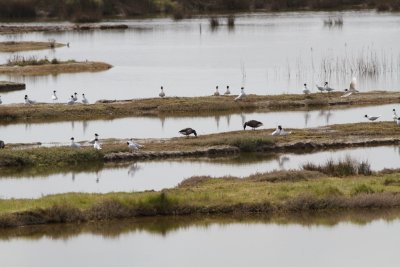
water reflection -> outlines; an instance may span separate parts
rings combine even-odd
[[[398,35],[400,18],[395,14],[378,14],[374,12],[342,12],[344,24],[343,28],[323,26],[323,20],[330,16],[337,16],[336,12],[290,12],[286,13],[268,13],[244,14],[236,16],[234,32],[225,25],[225,15],[221,19],[224,23],[214,31],[208,27],[209,17],[200,17],[177,22],[167,19],[129,20],[123,22],[130,27],[126,31],[104,31],[28,33],[0,36],[0,40],[25,40],[40,41],[52,39],[72,45],[53,50],[31,51],[18,53],[23,56],[32,55],[51,58],[84,60],[88,59],[108,62],[114,66],[111,70],[97,73],[65,74],[41,77],[20,77],[1,75],[0,79],[7,79],[27,82],[27,92],[10,92],[3,96],[4,103],[22,102],[23,95],[27,93],[37,100],[51,102],[50,95],[55,88],[60,94],[60,99],[67,99],[71,92],[84,90],[93,102],[99,99],[118,99],[152,97],[157,96],[160,83],[168,87],[170,96],[188,96],[211,95],[210,89],[216,84],[228,83],[232,85],[232,93],[237,95],[241,86],[246,85],[247,93],[266,94],[275,94],[300,92],[304,82],[313,84],[328,80],[336,90],[344,90],[353,75],[359,76],[359,90],[364,91],[380,89],[395,90],[400,80]],[[3,52],[0,56],[0,62],[5,62],[10,55]],[[377,71],[369,71],[371,67]],[[374,36],[373,43],[370,36]]]
[[[299,216],[279,217],[216,217],[204,216],[195,218],[189,217],[148,218],[122,221],[67,225],[55,225],[17,228],[0,230],[0,249],[3,253],[1,262],[6,266],[83,266],[109,266],[118,258],[118,266],[130,266],[134,263],[140,266],[224,266],[247,266],[250,262],[251,266],[365,266],[397,266],[397,248],[400,220],[398,211],[377,212],[322,214],[321,215],[305,214]]]
[[[275,129],[279,124],[286,128],[309,128],[337,124],[365,122],[364,114],[381,114],[384,116],[379,120],[388,121],[392,120],[392,109],[396,107],[395,103],[387,105],[350,108],[330,110],[331,109],[296,111],[270,112],[261,113],[253,112],[242,112],[238,114],[226,114],[222,113],[199,116],[189,114],[185,117],[135,117],[106,120],[102,120],[38,123],[29,122],[24,124],[20,124],[0,125],[0,130],[2,134],[1,138],[8,143],[23,143],[40,142],[44,144],[60,143],[65,144],[69,143],[70,136],[74,136],[77,141],[90,140],[94,133],[99,133],[101,139],[114,138],[120,139],[129,138],[167,138],[179,136],[178,131],[183,128],[188,127],[192,127],[196,129],[199,134],[207,134],[231,131],[236,131],[243,130],[243,125],[247,120],[254,119],[264,123],[264,128],[271,128]],[[146,125],[146,127],[137,127],[134,125]]]
[[[201,176],[221,177],[226,176],[245,177],[258,172],[267,172],[275,170],[284,170],[299,169],[303,164],[311,162],[317,164],[321,164],[331,159],[336,160],[343,159],[348,156],[360,161],[369,161],[372,170],[381,170],[385,168],[393,169],[399,167],[400,152],[398,146],[382,146],[380,147],[358,148],[308,153],[310,154],[245,154],[237,157],[188,160],[169,160],[136,162],[128,164],[110,165],[91,165],[69,169],[39,169],[41,168],[14,170],[5,170],[0,173],[0,198],[37,198],[45,195],[72,192],[83,192],[98,193],[144,191],[149,190],[160,190],[177,186],[181,181],[194,175]]]

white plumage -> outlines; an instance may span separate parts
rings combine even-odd
[[[224,94],[225,95],[230,95],[231,93],[228,85]]]
[[[54,89],[52,96],[53,103],[54,102],[58,100],[57,94],[56,96],[56,92]]]
[[[74,139],[74,137],[71,137],[71,142],[70,146],[73,148],[79,148],[82,146],[80,144],[75,142]]]
[[[93,147],[97,150],[101,150],[102,148],[98,140],[99,139],[95,139],[95,141],[93,145]]]
[[[71,96],[67,103],[68,105],[72,105],[76,103],[75,102],[73,95],[71,95]]]
[[[304,84],[303,93],[306,94],[310,94],[311,92],[308,88],[306,83]]]
[[[30,100],[28,96],[29,95],[25,95],[24,100],[25,100],[25,104],[31,105],[29,104],[34,104],[37,102],[34,100]]]
[[[399,118],[395,109],[393,109],[393,117],[392,117],[394,121],[398,120],[398,118]]]
[[[96,136],[91,140],[87,143],[94,145],[92,144],[94,144],[96,140],[98,140],[99,135],[98,135],[96,132],[94,136]]]
[[[161,98],[165,97],[165,94],[163,90],[163,87],[161,87],[161,93],[160,91],[159,95]]]
[[[380,118],[381,116],[382,115],[376,116],[371,116],[365,115],[366,118],[371,121],[374,121]]]
[[[235,99],[235,101],[240,100],[246,97],[246,95],[244,91],[244,87],[241,87],[241,92]]]
[[[73,99],[75,102],[78,101],[78,94],[75,92],[73,96]]]
[[[216,86],[216,91],[214,92],[214,96],[220,96],[220,94],[218,90],[218,86]]]
[[[89,104],[89,102],[85,95],[86,94],[82,94],[82,103],[85,104]]]
[[[316,85],[317,89],[321,92],[325,91],[325,88],[321,86]]]

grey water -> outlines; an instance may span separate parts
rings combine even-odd
[[[55,225],[28,227],[0,231],[0,247],[2,265],[7,266],[45,267],[50,266],[112,266],[118,258],[118,266],[264,266],[295,266],[302,267],[325,266],[330,267],[377,266],[398,267],[397,249],[400,233],[400,220],[398,214],[384,213],[374,215],[364,214],[344,214],[336,216],[327,214],[323,217],[312,215],[287,218],[205,218],[188,219],[184,218],[146,219],[73,225]]]
[[[350,107],[342,109],[330,109],[303,111],[261,112],[246,112],[234,114],[218,114],[190,117],[176,117],[172,116],[164,117],[133,117],[104,120],[75,121],[32,123],[0,124],[0,139],[8,143],[27,143],[40,142],[45,145],[54,145],[67,144],[72,136],[79,141],[91,140],[95,133],[99,133],[101,139],[115,138],[119,139],[128,138],[144,139],[149,138],[168,138],[180,136],[178,131],[189,126],[195,129],[199,135],[242,130],[244,122],[255,119],[264,123],[263,128],[276,128],[279,124],[286,128],[307,128],[340,124],[365,122],[369,121],[364,117],[365,113],[371,116],[382,115],[379,121],[392,121],[392,108],[400,109],[396,104],[360,107]]]
[[[353,76],[357,76],[360,91],[381,90],[398,90],[400,78],[399,16],[395,13],[378,13],[371,11],[347,12],[311,12],[255,13],[237,15],[234,29],[227,27],[225,16],[220,16],[221,26],[215,29],[209,28],[209,17],[198,17],[176,21],[166,18],[118,21],[109,23],[123,23],[129,26],[128,30],[106,31],[56,32],[14,34],[0,36],[0,41],[20,40],[43,41],[53,39],[63,43],[69,42],[71,46],[52,50],[22,52],[17,55],[66,59],[104,61],[114,65],[112,69],[103,72],[26,77],[0,75],[0,79],[25,82],[28,90],[2,94],[3,103],[21,103],[26,92],[33,99],[43,102],[51,102],[51,91],[57,90],[61,102],[66,102],[72,92],[85,93],[89,100],[93,102],[100,99],[126,99],[158,96],[160,86],[164,86],[167,96],[198,96],[211,95],[216,85],[220,86],[222,93],[226,85],[230,85],[233,94],[238,94],[240,86],[245,86],[247,93],[266,94],[301,93],[303,83],[307,82],[312,90],[316,91],[315,84],[329,81],[331,87],[341,90],[347,88]],[[344,24],[340,27],[326,27],[323,20],[336,16],[343,17]],[[376,66],[376,72],[363,73],[360,61],[369,66]],[[0,53],[0,62],[3,63],[16,54]]]
[[[377,171],[387,168],[400,168],[400,148],[396,146],[382,146],[380,147],[353,148],[302,154],[295,154],[291,153],[271,155],[252,154],[228,159],[188,160],[170,160],[137,162],[116,167],[88,166],[88,169],[74,170],[72,166],[70,170],[58,170],[54,172],[48,170],[41,173],[35,169],[13,173],[0,173],[0,198],[6,199],[13,198],[39,198],[46,195],[73,192],[101,193],[118,192],[138,192],[148,190],[160,190],[177,186],[182,180],[195,176],[204,176],[221,177],[226,176],[245,177],[258,172],[266,172],[276,170],[284,170],[299,169],[304,164],[309,162],[317,164],[322,164],[331,159],[336,161],[348,157],[361,161],[368,161],[371,165],[371,169]]]

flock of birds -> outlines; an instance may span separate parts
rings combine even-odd
[[[340,97],[346,98],[349,97],[353,94],[359,92],[356,88],[356,78],[353,78],[348,89],[345,89],[345,94]],[[261,121],[251,120],[246,122],[243,124],[244,131],[248,127],[254,130],[264,125]],[[101,150],[102,146],[98,139],[99,135],[96,133],[94,138],[88,142],[95,150]],[[131,151],[136,151],[143,147],[143,146],[137,143],[133,139],[129,139],[126,144]],[[279,125],[274,132],[271,133],[272,136],[285,136],[291,134],[291,132],[285,131],[281,125]],[[197,132],[192,128],[186,128],[179,131],[179,133],[188,137],[193,134],[197,138]],[[329,93],[335,90],[328,85],[328,82],[324,82],[324,86],[315,86],[321,93],[325,92]],[[67,102],[68,105],[72,105],[79,103],[78,98],[78,93],[72,94]],[[243,87],[241,87],[241,91],[238,96],[233,99],[236,101],[246,98],[246,94]],[[71,142],[70,147],[75,148],[80,148],[82,144],[75,142],[75,137],[70,137]],[[400,118],[397,114],[395,109],[393,109],[393,119],[400,127]],[[27,105],[37,104],[37,102],[29,98],[26,94],[24,100]],[[53,103],[58,101],[57,91],[54,90],[51,97]],[[375,121],[382,116],[374,116],[364,115],[370,121]],[[90,104],[84,93],[82,94],[82,98],[80,102],[83,104]],[[303,93],[307,95],[312,91],[308,88],[306,83],[304,83]],[[166,96],[163,85],[158,97],[164,98]],[[223,95],[231,95],[230,88],[228,85]],[[219,88],[217,85],[213,96],[220,96]],[[1,95],[0,97],[0,104],[2,104]]]

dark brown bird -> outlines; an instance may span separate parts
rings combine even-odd
[[[5,148],[5,144],[4,141],[0,140],[0,149],[1,149]]]
[[[194,129],[190,128],[186,128],[179,131],[179,133],[183,135],[188,136],[191,134],[194,134],[197,138],[197,133]]]
[[[263,123],[260,122],[255,120],[251,120],[246,122],[245,122],[243,127],[245,131],[246,127],[247,126],[248,126],[252,128],[253,128],[254,131],[256,127],[257,128],[264,125],[263,124]]]

